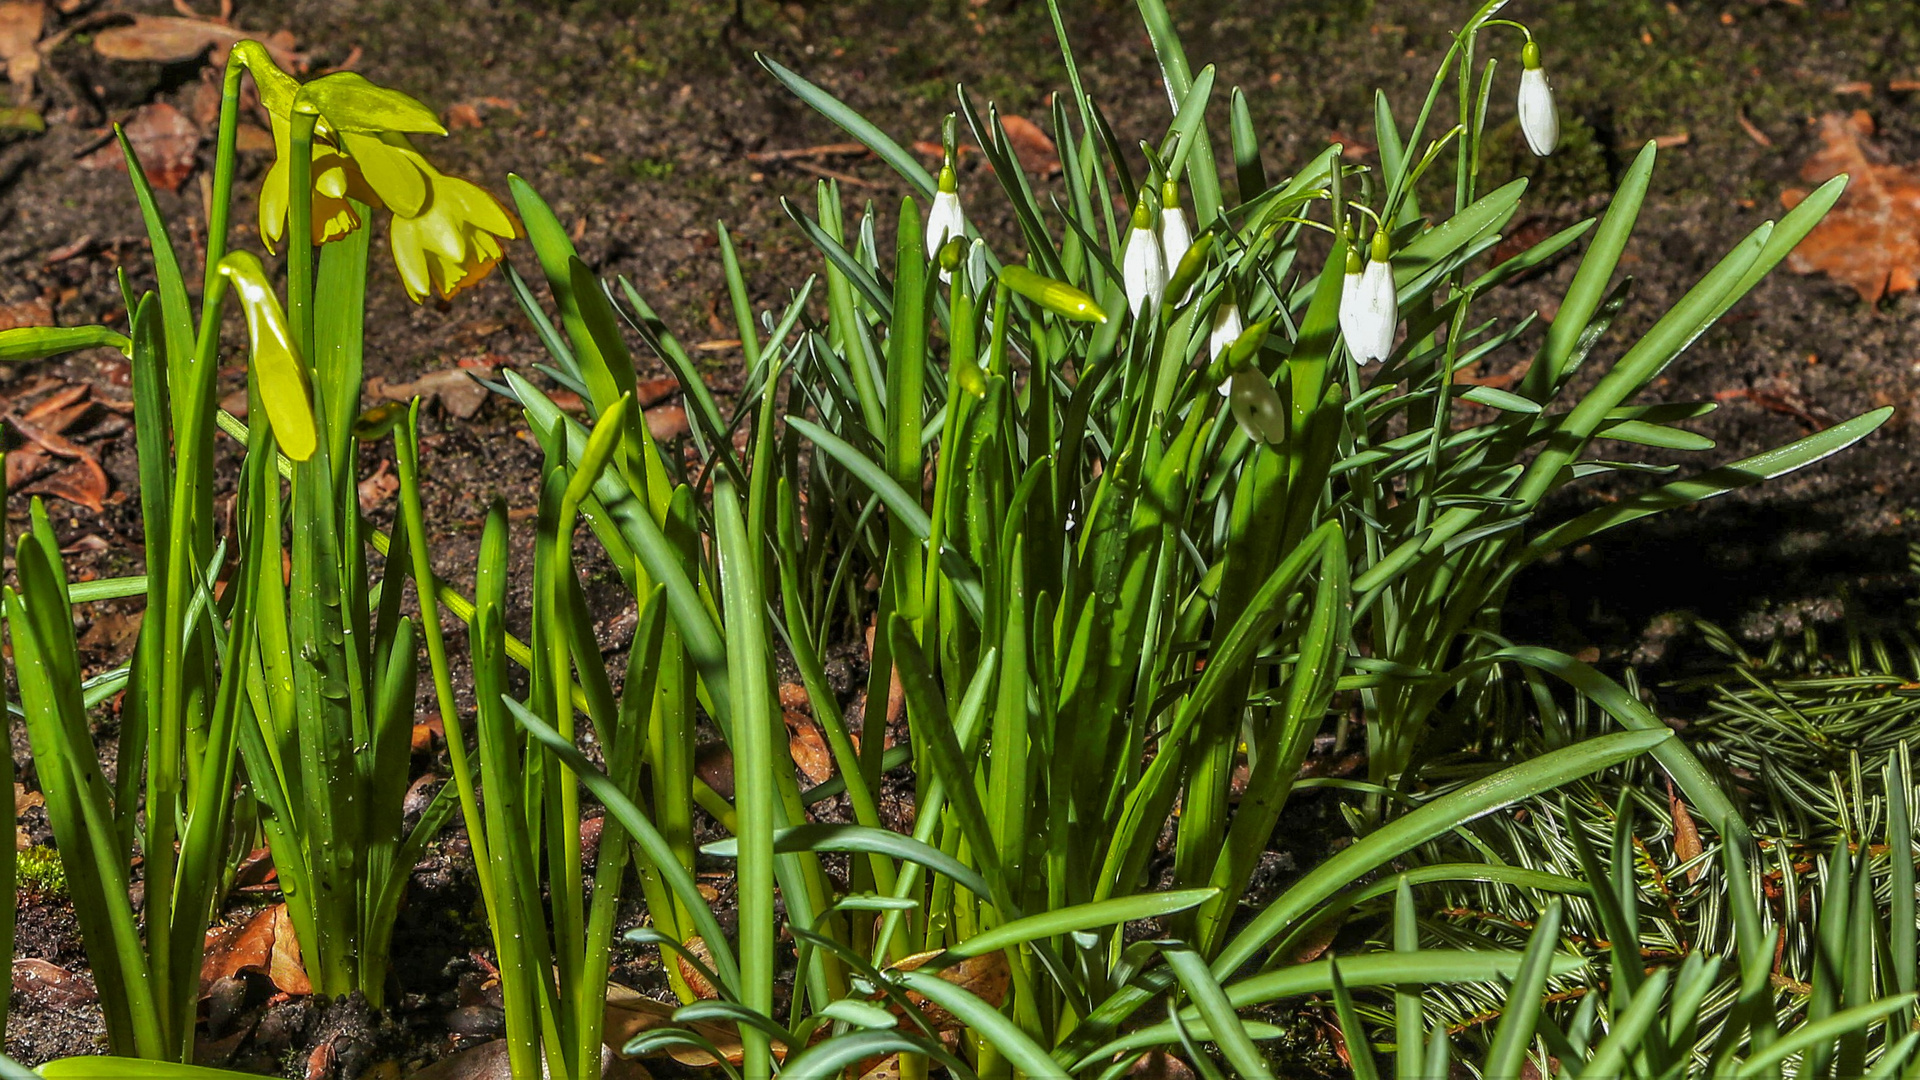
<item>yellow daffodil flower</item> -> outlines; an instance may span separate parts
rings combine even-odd
[[[318,245],[342,238],[362,224],[350,200],[377,206],[383,202],[366,182],[357,163],[317,136],[312,145],[312,179],[314,188],[311,227],[311,243]],[[258,210],[260,236],[270,252],[276,250],[286,230],[290,197],[291,123],[285,116],[271,115],[271,125],[277,156],[261,187]]]
[[[432,293],[447,299],[484,278],[504,255],[499,241],[520,236],[519,223],[496,198],[475,184],[439,172],[408,142],[407,133],[446,134],[432,113],[411,98],[349,73],[337,73],[302,85],[276,67],[260,46],[242,41],[235,54],[253,75],[271,119],[277,157],[263,184],[259,204],[260,234],[271,250],[285,234],[291,195],[292,116],[297,109],[317,113],[313,146],[312,243],[317,245],[341,238],[363,224],[354,204],[392,210],[391,248],[410,298],[419,303]]]
[[[432,291],[447,299],[484,278],[503,256],[500,240],[520,236],[519,223],[489,192],[465,180],[441,174],[423,159],[415,158],[427,181],[427,197],[420,212],[412,216],[395,215],[391,223],[390,246],[404,286],[414,302],[422,302]]]

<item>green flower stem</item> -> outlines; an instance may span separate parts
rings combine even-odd
[[[314,253],[312,242],[312,145],[318,114],[306,103],[297,99],[291,118],[291,142],[289,168],[289,202],[287,235],[287,310],[292,338],[300,349],[303,361],[311,366],[313,359],[313,275]]]

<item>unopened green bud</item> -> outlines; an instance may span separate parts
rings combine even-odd
[[[1108,321],[1108,315],[1088,294],[1070,285],[1038,274],[1024,266],[1011,265],[1001,268],[998,276],[999,282],[1014,292],[1050,311],[1072,320],[1085,322],[1104,323]]]
[[[964,257],[966,244],[964,238],[956,237],[947,240],[939,252],[938,261],[940,268],[949,275],[960,265]]]
[[[1253,324],[1241,333],[1226,353],[1226,360],[1229,371],[1241,370],[1251,365],[1268,336],[1273,319],[1269,317]]]
[[[1211,247],[1215,244],[1216,234],[1208,232],[1202,234],[1187,250],[1174,270],[1166,295],[1171,298],[1184,297],[1188,290],[1204,270]]]

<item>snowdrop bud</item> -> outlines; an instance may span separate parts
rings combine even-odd
[[[1286,407],[1270,382],[1256,367],[1234,372],[1227,386],[1231,412],[1238,424],[1254,442],[1277,446],[1284,442],[1286,433]]]
[[[1358,248],[1349,239],[1339,311],[1339,322],[1343,334],[1351,340],[1353,336],[1353,328],[1360,325],[1360,283],[1363,277],[1364,261]]]
[[[938,260],[942,249],[950,239],[964,239],[967,224],[957,194],[957,178],[951,165],[942,167],[937,189],[930,208],[925,230],[926,247],[929,260]],[[941,281],[950,281],[950,271],[944,267],[940,271]]]
[[[1130,310],[1136,318],[1141,316],[1142,309],[1150,306],[1157,311],[1167,282],[1167,270],[1159,242],[1154,233],[1151,210],[1143,199],[1136,205],[1123,255],[1122,278]]]
[[[1208,356],[1210,361],[1217,362],[1228,352],[1244,331],[1243,316],[1234,297],[1230,293],[1223,297],[1213,313],[1211,330],[1208,341]]]
[[[1523,67],[1518,96],[1518,116],[1522,132],[1532,152],[1541,157],[1550,155],[1557,147],[1560,131],[1552,91],[1541,63],[1539,46],[1530,39],[1523,47]]]
[[[1178,185],[1170,179],[1162,184],[1161,239],[1165,267],[1171,270],[1180,266],[1192,243],[1191,233],[1184,212],[1178,204]]]
[[[1362,271],[1357,253],[1350,252],[1340,307],[1340,324],[1348,345],[1357,362],[1363,364],[1384,359],[1391,353],[1397,321],[1397,299],[1389,255],[1388,241],[1385,232],[1375,232],[1371,256]]]

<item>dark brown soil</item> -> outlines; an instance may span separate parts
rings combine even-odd
[[[778,209],[780,195],[810,201],[816,176],[799,165],[755,162],[751,153],[844,141],[844,135],[788,95],[752,59],[762,51],[830,88],[901,141],[935,140],[955,82],[1049,128],[1047,95],[1067,84],[1046,6],[1033,0],[789,3],[674,0],[297,0],[242,4],[235,21],[258,33],[291,29],[321,68],[357,56],[356,69],[440,108],[473,103],[484,122],[429,148],[437,163],[503,192],[511,169],[546,195],[596,272],[628,276],[688,343],[734,338],[712,226],[722,218],[733,232],[760,306],[778,301],[816,266],[809,246]],[[1517,589],[1516,635],[1568,647],[1600,646],[1617,662],[1639,653],[1662,612],[1690,608],[1754,634],[1835,618],[1841,594],[1903,598],[1905,549],[1920,511],[1913,404],[1920,385],[1920,309],[1911,295],[1868,308],[1841,286],[1779,272],[1676,363],[1658,390],[1668,399],[1731,398],[1696,428],[1719,441],[1713,464],[1806,434],[1811,421],[1737,396],[1801,401],[1814,424],[1890,403],[1896,419],[1860,449],[1781,483],[1627,530],[1537,570]],[[1687,143],[1666,152],[1626,267],[1638,280],[1633,304],[1601,355],[1615,355],[1748,230],[1779,213],[1779,193],[1815,145],[1811,122],[1826,110],[1869,108],[1895,161],[1920,159],[1919,95],[1887,87],[1920,74],[1920,26],[1902,0],[1519,2],[1506,13],[1535,25],[1561,98],[1566,149],[1542,165],[1526,154],[1510,121],[1491,130],[1490,179],[1526,172],[1535,181],[1522,215],[1557,228],[1591,212],[1644,139],[1686,133]],[[124,175],[81,166],[108,121],[156,99],[189,110],[204,68],[100,60],[80,34],[50,55],[35,103],[50,120],[45,135],[0,131],[0,306],[44,297],[59,324],[124,323],[113,271],[125,266],[137,289],[151,285],[144,235]],[[1191,57],[1247,91],[1271,173],[1282,173],[1332,138],[1372,145],[1372,88],[1385,88],[1406,124],[1466,5],[1410,0],[1172,0]],[[457,827],[421,872],[398,941],[408,948],[395,1014],[415,1049],[395,1053],[392,1033],[353,1038],[408,1062],[447,1047],[446,1030],[489,1023],[460,927],[473,925],[474,901]],[[496,495],[516,509],[533,505],[538,453],[515,410],[496,398],[468,421],[430,412],[423,451],[436,565],[456,582],[470,581],[481,516]],[[368,320],[368,374],[399,383],[465,362],[526,367],[543,357],[499,276],[450,304],[409,304],[379,238]],[[1128,141],[1160,132],[1168,117],[1152,54],[1131,3],[1085,0],[1062,4],[1085,79]],[[55,521],[84,575],[137,572],[140,534],[130,431],[91,442],[124,498],[99,514],[56,501]],[[90,1049],[100,1037],[96,1011],[40,1008],[18,999],[6,1046],[29,1062]],[[24,895],[19,954],[77,968],[82,960],[69,913],[57,896]],[[125,363],[101,352],[0,373],[0,396],[42,376],[95,384],[97,395],[126,398]],[[873,200],[884,237],[904,189],[873,159],[832,159],[851,200]],[[316,1036],[360,1024],[348,1010],[273,1021],[297,1029],[251,1065],[301,1068]],[[198,280],[198,180],[160,197],[191,280]],[[1011,251],[1014,231],[983,168],[968,166],[969,214]],[[1507,317],[1551,306],[1573,271],[1564,264],[1487,305]],[[737,348],[701,351],[720,391],[739,378]],[[90,9],[171,12],[164,0],[106,0]],[[659,976],[626,957],[621,973],[639,984]],[[240,188],[251,190],[268,161],[249,159]],[[1494,40],[1509,79],[1518,43]],[[242,206],[240,244],[251,244],[251,205]],[[1740,126],[1742,114],[1772,143],[1764,147]],[[1833,89],[1866,81],[1864,96]],[[1494,116],[1512,116],[1503,90]]]

